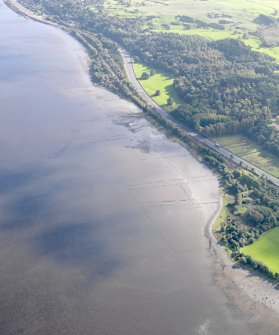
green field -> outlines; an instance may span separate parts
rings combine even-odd
[[[217,40],[228,38],[233,38],[240,37],[240,35],[235,35],[235,33],[229,30],[218,30],[210,28],[206,29],[200,28],[188,30],[180,30],[175,28],[165,31],[168,33],[177,33],[183,35],[197,35],[208,39]],[[155,32],[159,32],[162,30],[158,29],[160,30],[154,30]]]
[[[270,231],[266,233],[258,240],[252,244],[243,248],[240,250],[243,254],[247,256],[251,256],[254,260],[267,266],[271,272],[275,273],[279,273],[279,228],[275,228]]]
[[[142,80],[140,79],[143,72],[150,73],[151,69],[143,65],[138,63],[133,64],[134,71],[140,83],[143,88],[147,93],[158,105],[163,106],[167,105],[167,101],[170,96],[174,100],[174,105],[181,103],[181,102],[174,89],[172,84],[174,79],[167,76],[161,73],[157,73],[154,75],[149,77],[149,79]],[[156,90],[160,90],[161,93],[160,96],[154,96]]]
[[[249,141],[246,137],[239,135],[234,135],[236,136],[231,136],[215,138],[214,141],[218,142],[221,145],[226,148],[233,153],[236,154],[254,165],[271,174],[276,177],[279,177],[279,159],[273,155],[261,150],[261,148],[251,141]]]
[[[191,35],[195,34],[207,38],[215,40],[231,37],[241,39],[254,50],[265,53],[275,58],[279,64],[279,48],[277,45],[268,47],[262,47],[259,38],[255,36],[255,32],[259,29],[266,31],[266,27],[253,22],[258,15],[263,14],[275,18],[279,18],[279,1],[275,0],[267,0],[263,1],[255,0],[191,0],[143,0],[105,0],[105,7],[109,15],[125,17],[134,17],[146,19],[146,27],[154,31],[168,32]],[[194,25],[190,30],[186,30],[181,21],[177,18],[182,15],[211,24],[218,24],[225,20],[223,24],[224,30],[209,28],[201,28]],[[279,30],[273,34],[278,40]]]
[[[106,8],[115,10],[114,15],[135,15],[135,14],[144,16],[153,15],[160,17],[174,17],[177,15],[187,15],[192,17],[199,18],[205,21],[211,21],[216,22],[219,17],[210,18],[207,14],[214,13],[223,14],[227,16],[231,16],[234,22],[238,21],[242,25],[246,26],[253,21],[253,18],[260,13],[267,15],[276,15],[275,11],[279,9],[279,4],[277,0],[266,0],[262,1],[256,0],[206,0],[162,0],[158,1],[146,0],[131,0],[127,1],[123,0],[106,0],[105,3]]]

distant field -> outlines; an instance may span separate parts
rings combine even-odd
[[[262,263],[268,267],[271,272],[275,273],[279,273],[279,228],[276,228],[266,233],[258,240],[252,244],[241,249],[242,253],[247,256],[251,256],[255,261]]]
[[[215,138],[214,140],[224,147],[251,163],[276,177],[279,177],[279,158],[276,157],[268,153],[261,150],[261,148],[243,136],[239,135],[231,136]]]
[[[267,15],[275,14],[275,10],[279,10],[279,4],[277,0],[266,0],[262,1],[258,0],[250,1],[252,0],[209,0],[205,1],[201,0],[143,0],[131,0],[127,1],[123,0],[105,0],[106,8],[110,8],[116,10],[115,14],[124,15],[131,15],[132,12],[142,16],[153,15],[161,17],[167,16],[186,15],[205,20],[210,21],[208,14],[213,13],[223,14],[228,16],[232,16],[233,20],[246,25],[253,20],[254,17],[260,13]],[[214,22],[216,22],[217,17]]]
[[[208,28],[210,29],[205,29],[199,28],[201,29],[182,30],[176,29],[172,29],[165,31],[168,33],[177,33],[183,35],[198,35],[205,38],[214,40],[218,40],[228,38],[233,38],[240,37],[240,35],[234,35],[233,31],[227,30],[219,30]],[[163,30],[153,30],[157,32],[162,31]]]
[[[258,28],[262,27],[254,22],[254,19],[260,14],[271,16],[275,18],[279,18],[279,0],[267,0],[263,1],[257,0],[206,0],[208,1],[200,0],[128,0],[105,0],[105,7],[108,11],[110,15],[126,17],[140,17],[148,19],[152,26],[152,31],[160,31],[177,33],[186,35],[196,34],[206,38],[210,38],[216,40],[230,37],[242,39],[246,44],[251,46],[256,51],[265,53],[275,58],[279,62],[279,47],[260,47],[260,40],[253,34]],[[224,19],[227,23],[222,23],[224,30],[209,28],[205,28],[193,27],[189,30],[185,30],[182,22],[176,16],[186,16],[200,20],[206,23],[211,23],[220,24]],[[274,34],[278,41],[278,33]]]
[[[134,63],[133,66],[136,76],[139,80],[140,84],[147,93],[158,105],[162,106],[167,105],[167,101],[170,96],[173,99],[175,104],[179,104],[181,102],[179,98],[174,90],[172,85],[174,79],[167,76],[161,73],[157,73],[149,78],[150,79],[142,80],[140,79],[143,72],[151,73],[150,72],[151,69],[143,65],[138,63]],[[154,96],[156,90],[160,90],[161,93],[160,96]]]

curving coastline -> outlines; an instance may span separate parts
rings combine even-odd
[[[218,208],[212,217],[208,221],[206,230],[206,234],[210,241],[211,248],[215,254],[217,262],[223,266],[225,275],[230,277],[232,285],[240,289],[256,302],[278,313],[279,313],[279,294],[272,284],[258,276],[254,276],[247,270],[234,268],[234,265],[227,256],[224,249],[218,245],[217,241],[212,231],[212,227],[216,218],[219,214],[222,205],[220,200]],[[61,28],[60,26],[46,20],[42,17],[37,16],[17,2],[16,0],[4,0],[5,3],[22,14],[29,17],[34,20]]]

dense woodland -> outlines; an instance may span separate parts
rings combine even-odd
[[[175,34],[151,34],[132,39],[126,38],[124,42],[127,48],[141,59],[144,63],[170,74],[175,77],[174,86],[179,96],[184,102],[172,114],[180,120],[191,126],[206,136],[221,136],[242,133],[246,134],[268,150],[275,154],[279,155],[279,139],[278,132],[269,126],[270,120],[278,114],[279,104],[279,75],[275,71],[277,66],[270,57],[260,53],[253,52],[239,40],[229,39],[217,41],[210,41],[197,36],[182,36]]]

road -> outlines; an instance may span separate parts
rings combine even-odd
[[[242,164],[243,168],[247,170],[253,170],[256,175],[264,177],[275,185],[279,187],[279,179],[273,176],[265,171],[241,158],[223,147],[216,145],[216,143],[204,137],[190,129],[172,117],[168,112],[158,105],[155,102],[145,91],[142,87],[137,79],[133,69],[133,62],[131,58],[127,52],[120,47],[120,51],[123,59],[124,65],[128,78],[133,84],[135,87],[137,92],[147,104],[157,111],[160,115],[177,126],[181,129],[187,132],[188,135],[193,138],[200,143],[205,145],[222,156],[229,160],[238,165]]]

